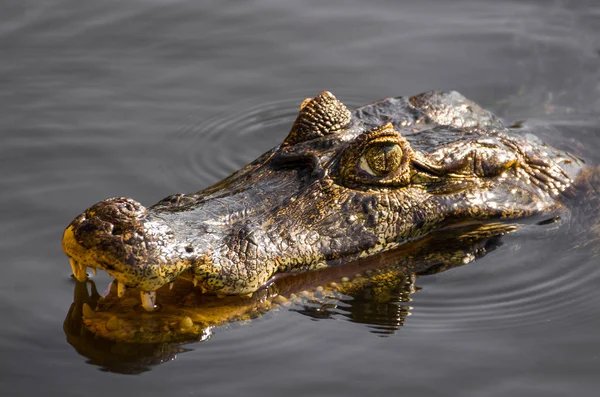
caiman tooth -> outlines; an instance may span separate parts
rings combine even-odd
[[[198,283],[197,279],[193,279],[193,286],[196,287]]]
[[[76,276],[78,272],[78,265],[76,261],[74,259],[70,258],[69,258],[71,269],[72,267],[72,273],[76,278]]]
[[[74,277],[79,281],[81,282],[85,282],[87,278],[86,270],[86,266],[80,264],[74,260],[75,259],[70,258],[70,263]]]
[[[117,294],[119,298],[122,298],[125,294],[126,290],[126,286],[123,282],[117,281]]]
[[[91,270],[95,277],[96,275],[97,277],[97,269],[95,267],[91,267]]]
[[[142,307],[147,311],[150,312],[154,311],[155,307],[156,297],[156,292],[154,291],[141,291],[140,294]]]

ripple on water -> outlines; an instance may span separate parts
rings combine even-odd
[[[475,332],[485,329],[537,326],[544,323],[582,323],[588,320],[596,304],[594,297],[598,295],[597,286],[600,271],[597,258],[589,247],[576,247],[572,237],[567,235],[568,231],[558,230],[554,236],[540,239],[528,231],[504,238],[504,245],[487,256],[463,267],[428,278],[420,278],[418,282],[424,289],[413,296],[413,313],[409,325],[417,330]]]
[[[194,192],[220,180],[257,158],[261,154],[281,143],[289,131],[303,99],[309,97],[314,97],[319,92],[308,92],[295,93],[291,92],[284,99],[273,101],[243,101],[232,104],[225,110],[211,117],[198,121],[190,117],[190,121],[173,133],[166,136],[165,145],[170,147],[169,153],[175,155],[165,157],[160,167],[164,180],[174,184],[173,188],[188,192]],[[359,106],[364,100],[353,94],[347,95],[339,93],[338,97],[349,107]]]

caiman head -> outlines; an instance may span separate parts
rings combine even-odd
[[[197,193],[173,195],[148,208],[129,198],[111,198],[95,204],[73,220],[64,232],[63,249],[70,258],[75,277],[81,281],[86,279],[86,267],[103,269],[118,281],[118,292],[121,296],[127,287],[140,287],[144,309],[154,309],[156,290],[189,269],[195,283],[203,292],[217,295],[250,294],[264,285],[278,272],[306,271],[344,263],[390,250],[435,230],[461,223],[512,220],[543,214],[554,214],[562,209],[561,198],[567,190],[580,164],[573,158],[541,143],[535,138],[509,130],[492,114],[455,92],[445,93],[431,92],[408,98],[390,98],[350,111],[328,91],[302,103],[299,114],[283,143],[215,185]]]

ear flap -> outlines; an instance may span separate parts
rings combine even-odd
[[[312,139],[335,133],[345,128],[350,124],[351,114],[344,104],[339,101],[334,95],[326,91],[312,99],[304,100],[301,106],[300,111],[288,135],[283,144],[286,146],[292,145]]]

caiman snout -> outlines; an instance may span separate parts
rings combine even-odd
[[[155,290],[174,279],[184,270],[189,267],[184,244],[178,244],[170,227],[158,217],[149,217],[146,207],[131,198],[117,197],[104,200],[94,205],[75,218],[66,229],[63,236],[63,249],[70,259],[74,277],[80,281],[85,281],[87,276],[86,271],[89,266],[95,274],[97,267],[106,271],[118,281],[118,292],[120,296],[124,295],[126,287],[139,287],[142,291],[142,305],[150,311],[154,306]]]

